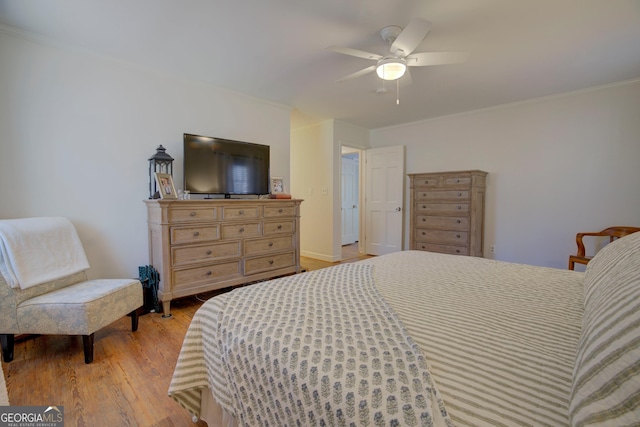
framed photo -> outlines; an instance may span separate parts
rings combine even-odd
[[[156,182],[158,187],[158,191],[161,199],[178,199],[177,194],[172,178],[170,174],[156,172],[155,175]]]
[[[282,177],[272,177],[271,180],[271,190],[272,194],[285,193],[285,189],[284,180]]]

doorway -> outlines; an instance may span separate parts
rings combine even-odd
[[[360,150],[343,146],[341,154],[341,233],[342,259],[349,259],[359,254],[360,232]]]

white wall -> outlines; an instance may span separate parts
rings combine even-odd
[[[185,132],[254,142],[271,145],[271,173],[289,180],[289,108],[244,96],[207,85],[178,79],[122,63],[45,43],[0,29],[0,219],[37,216],[66,216],[77,228],[91,264],[90,277],[137,277],[137,266],[148,264],[148,250],[145,205],[142,201],[148,197],[148,159],[161,143],[174,158],[174,177],[178,188],[182,187],[182,136]]]
[[[371,146],[406,145],[407,173],[477,169],[489,171],[488,180],[484,246],[485,256],[503,260],[562,268],[566,268],[568,255],[576,251],[575,234],[580,231],[595,231],[614,225],[640,226],[640,80],[603,87],[458,115],[372,131]],[[490,255],[488,249],[492,243],[497,247],[495,255]],[[408,243],[408,230],[404,239]]]
[[[333,175],[334,165],[333,144],[334,120],[328,120],[317,124],[291,130],[291,173],[292,179],[291,190],[293,197],[305,199],[301,206],[301,255],[331,262],[339,260],[334,258],[334,240],[332,231],[335,227],[334,219],[333,188]]]

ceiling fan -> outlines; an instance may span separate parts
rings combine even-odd
[[[423,40],[430,30],[431,22],[419,18],[415,18],[403,29],[397,26],[386,26],[380,32],[381,37],[390,44],[389,54],[385,56],[356,49],[331,46],[326,48],[335,52],[347,55],[376,61],[376,64],[370,66],[342,78],[338,82],[344,81],[365,75],[375,70],[378,76],[384,80],[397,80],[407,73],[407,67],[441,65],[465,62],[469,54],[465,52],[428,52],[412,53]]]

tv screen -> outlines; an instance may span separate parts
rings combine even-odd
[[[194,194],[256,195],[269,194],[269,146],[225,139],[188,134],[184,134],[184,188]]]

